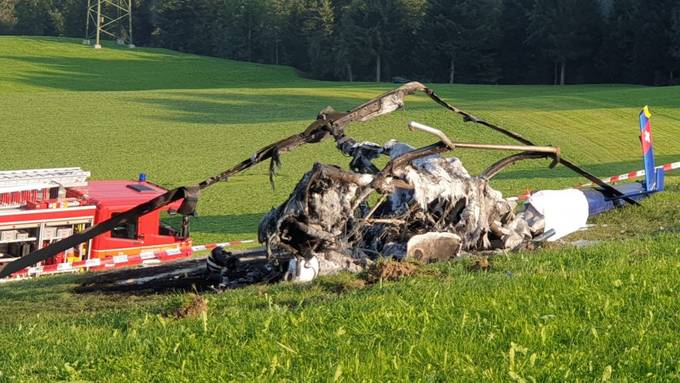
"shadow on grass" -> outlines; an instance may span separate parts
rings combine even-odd
[[[18,70],[7,64],[6,75],[8,79],[32,86],[75,91],[127,91],[161,89],[207,89],[245,87],[252,88],[283,88],[294,87],[344,89],[390,89],[399,85],[393,84],[330,82],[303,79],[290,67],[261,64],[187,54],[161,49],[128,49],[109,44],[102,51],[81,45],[79,39],[35,38],[24,38],[27,44],[38,44],[45,42],[51,44],[43,55],[35,54],[29,49],[14,54],[10,49],[3,58],[9,62],[16,61]],[[665,107],[675,107],[680,100],[680,94],[677,87],[654,88],[654,93],[647,87],[623,85],[602,85],[557,87],[549,86],[493,86],[432,84],[433,89],[452,102],[473,103],[478,110],[508,110],[527,109],[548,111],[578,109],[638,108],[646,104]],[[41,52],[41,45],[35,45],[34,50]],[[51,53],[60,48],[66,53]],[[322,103],[315,102],[315,110]]]
[[[216,89],[241,87],[254,88],[308,87],[326,87],[330,85],[340,88],[355,88],[363,83],[349,83],[317,81],[302,78],[294,68],[281,65],[264,64],[189,54],[164,49],[152,48],[127,49],[105,40],[104,49],[98,50],[82,45],[80,39],[40,37],[11,37],[15,45],[0,51],[0,58],[7,62],[3,66],[3,80],[37,87],[71,91],[124,91],[178,89]],[[381,87],[372,83],[364,83],[367,87]]]
[[[231,83],[227,86],[205,86],[205,89],[223,87],[223,91],[182,90],[153,97],[130,97],[131,102],[153,107],[164,111],[153,118],[162,121],[189,123],[238,124],[303,120],[313,121],[321,109],[330,106],[339,111],[346,111],[380,95],[384,90],[396,88],[397,84],[383,84],[382,88],[363,84],[353,84],[351,88],[331,82],[315,82],[301,79],[281,85],[265,84],[259,79],[253,82]],[[529,114],[534,112],[573,111],[575,117],[582,117],[584,110],[632,108],[631,119],[635,117],[635,110],[642,105],[649,103],[655,106],[674,105],[680,98],[665,97],[650,93],[647,89],[623,88],[633,94],[619,97],[608,88],[600,94],[587,88],[581,89],[577,96],[560,95],[553,89],[546,90],[542,87],[534,91],[523,86],[505,87],[500,91],[491,92],[485,87],[475,88],[463,85],[458,89],[452,89],[443,87],[442,98],[456,105],[460,102],[468,109],[483,113],[487,111],[515,111],[522,110]],[[447,112],[422,94],[406,98],[406,113],[418,113]],[[460,116],[450,114],[451,118],[456,119]],[[308,88],[320,88],[311,92]],[[438,85],[432,85],[437,91]]]
[[[210,61],[218,59],[208,59],[196,56],[164,55],[160,57],[141,57],[137,59],[117,59],[113,60],[78,58],[51,56],[12,56],[13,60],[40,66],[45,71],[24,72],[16,76],[22,83],[34,86],[73,91],[127,91],[161,89],[191,89],[228,88],[240,86],[276,88],[276,82],[292,81],[294,77],[284,71],[254,64],[246,64],[241,67],[225,60],[225,66]]]
[[[67,274],[63,275],[48,276],[22,281],[13,281],[0,285],[0,301],[14,301],[41,302],[57,298],[61,295],[70,291],[72,287],[79,283],[83,280],[83,275],[79,274]]]
[[[24,64],[14,74],[8,66],[8,78],[13,78],[27,85],[73,91],[126,91],[160,89],[192,89],[227,88],[246,85],[250,87],[275,87],[279,84],[293,83],[299,79],[292,68],[288,67],[250,63],[186,54],[160,49],[149,49],[132,50],[110,47],[96,51],[88,47],[80,46],[74,41],[66,40],[57,42],[74,53],[35,55],[5,55],[4,59]],[[25,63],[37,68],[30,69]],[[307,85],[315,83],[311,80]]]
[[[152,118],[159,120],[172,122],[210,124],[243,124],[285,122],[300,120],[313,122],[321,110],[328,105],[339,111],[348,110],[366,100],[358,97],[344,97],[334,96],[333,89],[328,89],[327,96],[286,94],[279,92],[260,94],[246,94],[242,92],[232,92],[228,90],[218,93],[180,91],[169,94],[165,97],[147,98],[130,98],[130,101],[159,108],[164,112]],[[301,131],[305,126],[300,126]]]
[[[69,273],[58,275],[48,275],[37,277],[22,281],[8,282],[0,286],[0,304],[8,302],[22,302],[17,304],[35,305],[44,304],[49,301],[62,299],[66,296],[73,294],[75,289],[95,276],[117,273],[122,276],[132,268],[106,271],[74,273]],[[96,294],[79,294],[81,301],[68,302],[84,311],[88,311],[88,305],[93,304],[92,309],[115,306],[119,304],[125,304],[126,298],[135,294],[123,293],[106,294],[106,299],[100,300],[101,291]],[[159,295],[154,292],[150,292],[143,295]],[[60,307],[54,307],[58,312]],[[174,292],[169,289],[168,293]]]

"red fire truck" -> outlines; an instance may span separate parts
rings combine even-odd
[[[112,180],[98,181],[88,181],[90,173],[77,168],[0,171],[0,264],[9,262],[94,225],[164,193],[165,189],[147,181],[141,175],[139,181]],[[60,264],[71,264],[75,262],[118,257],[137,256],[157,252],[186,253],[191,247],[191,241],[188,237],[188,225],[179,231],[161,222],[160,211],[174,212],[182,202],[179,201],[141,217],[135,221],[116,227],[110,232],[101,235],[89,242],[68,250],[44,262],[41,266]]]

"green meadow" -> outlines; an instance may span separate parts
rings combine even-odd
[[[83,279],[80,275],[57,276],[0,285],[0,381],[391,381],[680,381],[680,171],[668,174],[667,191],[634,206],[594,218],[592,228],[568,238],[601,241],[590,248],[554,245],[532,252],[510,253],[493,257],[490,272],[466,272],[470,260],[427,266],[416,277],[361,286],[356,276],[345,275],[323,278],[309,285],[254,286],[221,294],[202,294],[208,301],[207,315],[176,320],[171,313],[191,298],[185,293],[144,295],[74,294],[71,289]],[[291,68],[230,61],[157,49],[89,48],[75,39],[0,37],[0,166],[1,170],[77,166],[92,172],[92,179],[134,179],[142,171],[152,181],[168,188],[198,182],[251,156],[258,148],[304,129],[326,105],[343,111],[393,88],[395,84],[321,82],[303,78]],[[452,104],[519,133],[538,143],[560,146],[563,156],[604,177],[642,168],[637,117],[643,105],[651,106],[657,163],[680,161],[680,88],[623,85],[549,86],[428,85]],[[301,176],[316,162],[346,164],[331,140],[286,153],[273,190],[268,181],[268,164],[262,164],[202,193],[197,217],[191,222],[194,243],[254,238],[262,214],[284,201]],[[493,131],[469,124],[420,95],[408,98],[405,110],[348,128],[353,138],[381,143],[393,138],[417,145],[433,143],[433,137],[407,130],[410,119],[437,127],[459,142],[512,143]],[[515,165],[494,179],[491,185],[509,196],[531,189],[572,187],[584,181],[564,168],[548,169],[548,160]],[[504,154],[462,151],[455,153],[472,173],[479,172]]]

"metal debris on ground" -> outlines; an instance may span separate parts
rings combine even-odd
[[[422,261],[442,261],[454,258],[462,251],[472,251],[516,248],[542,229],[532,217],[514,214],[515,204],[503,199],[502,194],[490,187],[486,178],[470,175],[457,158],[444,158],[435,149],[420,151],[411,148],[406,153],[397,156],[381,171],[374,174],[363,174],[317,163],[300,181],[287,201],[267,214],[261,222],[259,236],[269,253],[286,252],[308,260],[316,256],[337,266],[320,271],[326,273],[341,269],[356,271],[380,257],[403,259],[409,254]],[[367,202],[373,193],[383,196],[372,206]],[[382,152],[388,155],[395,142],[389,142]]]
[[[328,107],[304,131],[262,148],[241,163],[196,185],[177,188],[69,238],[55,243],[7,265],[0,272],[0,278],[40,261],[175,201],[184,200],[178,212],[187,218],[194,215],[200,191],[270,159],[270,182],[281,164],[281,154],[303,145],[334,138],[337,148],[351,159],[348,171],[336,165],[316,163],[302,178],[285,202],[265,215],[259,226],[258,236],[267,253],[255,256],[248,254],[214,253],[207,269],[194,267],[185,276],[186,281],[199,280],[198,284],[229,288],[251,283],[283,280],[308,281],[320,274],[364,270],[381,258],[402,260],[410,256],[423,262],[442,261],[456,257],[462,252],[516,249],[537,240],[553,240],[584,224],[588,216],[628,204],[637,205],[640,199],[663,189],[663,169],[654,173],[651,141],[644,143],[646,166],[651,169],[644,185],[633,184],[615,188],[562,156],[558,147],[536,146],[521,135],[478,118],[446,102],[422,84],[413,81],[346,112],[337,112]],[[416,122],[409,123],[410,129],[432,134],[438,141],[419,149],[393,139],[382,145],[370,142],[357,142],[345,132],[351,123],[366,121],[402,108],[405,97],[422,91],[436,103],[475,125],[489,128],[517,141],[519,145],[497,145],[456,142],[439,130]],[[529,199],[527,208],[517,214],[515,204],[489,185],[494,176],[516,162],[535,159],[551,159],[551,167],[562,165],[593,182],[594,188],[541,193]],[[515,153],[498,161],[477,176],[471,175],[459,159],[443,155],[460,149],[509,151]],[[159,288],[171,287],[178,274],[172,271],[166,275],[140,276],[137,282],[108,281],[111,287],[125,289],[136,283]],[[641,129],[651,133],[649,109],[645,108],[641,117]],[[389,162],[381,170],[372,162],[380,156],[388,156]],[[570,212],[569,223],[560,217],[565,212]]]

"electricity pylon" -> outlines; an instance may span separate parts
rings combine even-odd
[[[84,44],[91,45],[93,38],[95,42],[94,48],[97,49],[101,48],[101,38],[109,37],[113,39],[120,45],[126,45],[130,48],[134,48],[132,37],[132,4],[133,0],[88,0],[87,6],[86,29]]]

